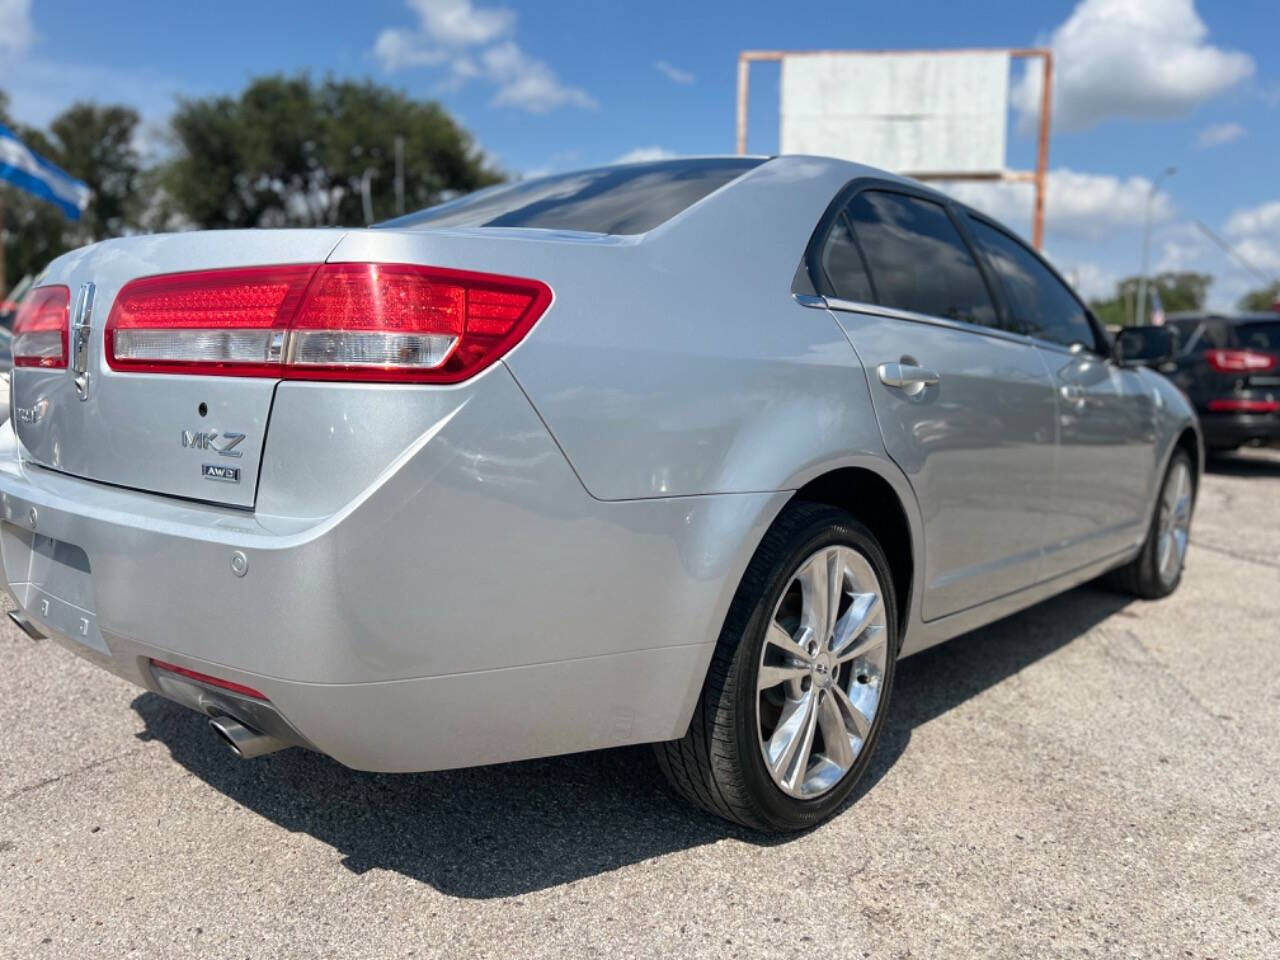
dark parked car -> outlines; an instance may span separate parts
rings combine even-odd
[[[1209,314],[1188,314],[1171,317],[1168,324],[1178,330],[1181,346],[1171,379],[1187,394],[1198,412],[1209,452],[1226,452],[1249,442],[1280,441],[1280,313],[1228,316]]]

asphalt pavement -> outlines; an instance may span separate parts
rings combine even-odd
[[[447,773],[391,776],[358,773],[297,749],[239,762],[209,734],[201,718],[94,668],[49,641],[32,641],[5,621],[0,633],[0,956],[20,958],[169,957],[946,957],[1277,958],[1280,949],[1280,452],[1251,452],[1214,465],[1203,483],[1183,585],[1172,599],[1146,604],[1087,586],[902,662],[886,734],[855,800],[831,824],[783,841],[764,839],[685,807],[666,789],[646,747]]]

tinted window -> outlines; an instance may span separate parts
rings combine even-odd
[[[631,164],[550,176],[490,188],[378,225],[401,229],[417,227],[524,227],[624,235],[645,233],[764,161],[753,158],[718,158]]]
[[[1185,353],[1202,351],[1205,347],[1202,338],[1196,335],[1201,325],[1202,321],[1198,319],[1170,319],[1167,324],[1178,333],[1179,341],[1179,353]]]
[[[980,221],[969,219],[975,237],[1002,281],[1007,300],[1015,318],[1029,335],[1066,346],[1079,343],[1091,349],[1097,349],[1097,339],[1082,304],[1060,280],[1027,248],[1007,234]]]
[[[988,326],[997,326],[997,318],[987,287],[969,250],[942,205],[908,196],[867,190],[854,198],[848,209],[881,305]]]
[[[1237,324],[1234,329],[1234,347],[1241,349],[1251,349],[1265,352],[1280,353],[1280,320],[1273,322],[1254,322]]]
[[[822,249],[821,266],[831,290],[839,299],[863,302],[875,302],[864,264],[845,216],[842,214],[835,222]]]

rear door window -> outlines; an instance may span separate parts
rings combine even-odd
[[[998,316],[986,283],[968,247],[944,207],[932,201],[886,191],[870,190],[858,194],[846,210],[864,254],[880,305],[990,327],[999,326]]]
[[[1271,353],[1280,353],[1280,320],[1273,322],[1253,322],[1237,324],[1234,328],[1233,346],[1238,349],[1245,349]]]
[[[1063,282],[1035,255],[1021,243],[1005,232],[977,219],[970,218],[969,223],[972,234],[1001,280],[1007,301],[1015,319],[1025,332],[1032,336],[1067,347],[1080,344],[1091,350],[1098,351],[1097,338],[1083,305]]]

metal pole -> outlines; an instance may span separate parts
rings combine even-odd
[[[1046,49],[1043,53],[1043,72],[1039,135],[1035,189],[1035,201],[1033,223],[1033,245],[1038,252],[1043,248],[1044,216],[1046,195],[1050,121],[1051,109],[1052,52]]]
[[[371,184],[372,178],[376,175],[376,171],[371,167],[365,169],[362,176],[361,183],[363,210],[366,225],[371,225],[374,219],[373,212],[371,192]]]
[[[405,211],[404,176],[404,136],[396,136],[394,142],[395,168],[395,199],[397,215],[403,215]]]
[[[740,55],[738,63],[738,80],[736,114],[736,151],[738,155],[745,155],[747,150],[747,127],[748,121],[747,110],[750,61],[744,56]]]
[[[1153,204],[1160,184],[1166,179],[1176,173],[1176,167],[1169,167],[1153,182],[1148,194],[1144,222],[1141,273],[1139,279],[1135,316],[1136,324],[1140,326],[1146,325],[1146,304],[1149,264],[1149,243]]]
[[[6,276],[5,249],[5,235],[3,191],[0,191],[0,299],[2,301],[7,291]]]

